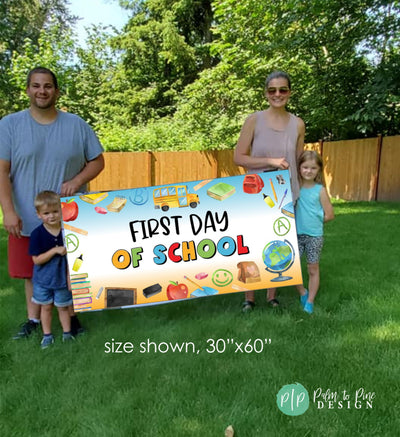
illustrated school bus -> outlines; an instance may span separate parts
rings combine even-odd
[[[183,185],[175,185],[171,186],[165,187],[160,187],[153,190],[153,199],[155,208],[160,208],[164,211],[166,211],[170,208],[177,207],[185,207],[189,206],[193,208],[197,207],[200,202],[197,194],[188,193],[187,186]]]

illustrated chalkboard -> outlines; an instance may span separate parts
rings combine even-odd
[[[136,303],[136,289],[120,288],[106,288],[106,294],[105,292],[106,300],[106,308],[115,308],[124,306],[135,305]]]

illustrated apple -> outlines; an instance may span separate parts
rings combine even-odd
[[[63,221],[67,222],[75,220],[77,217],[79,212],[78,205],[74,200],[75,199],[71,199],[67,202],[61,202],[62,213]]]
[[[186,285],[181,283],[170,281],[170,285],[168,286],[166,291],[168,299],[169,300],[176,300],[183,299],[187,298],[188,294],[188,289]]]

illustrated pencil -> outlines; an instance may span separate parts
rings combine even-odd
[[[283,201],[285,198],[287,194],[287,191],[289,190],[286,189],[283,196],[279,206],[279,210],[281,208]]]
[[[277,202],[278,199],[277,198],[276,192],[274,187],[272,179],[270,177],[270,182],[272,189],[275,200]]]
[[[190,282],[195,285],[201,290],[203,290],[203,287],[202,287],[198,284],[186,276],[183,277]]]
[[[65,223],[63,224],[64,228],[65,229],[70,230],[77,233],[84,235],[88,235],[88,231],[72,226]]]

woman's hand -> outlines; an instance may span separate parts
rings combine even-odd
[[[280,158],[270,158],[269,161],[269,165],[270,165],[278,169],[285,170],[289,168],[289,164],[284,157]]]

